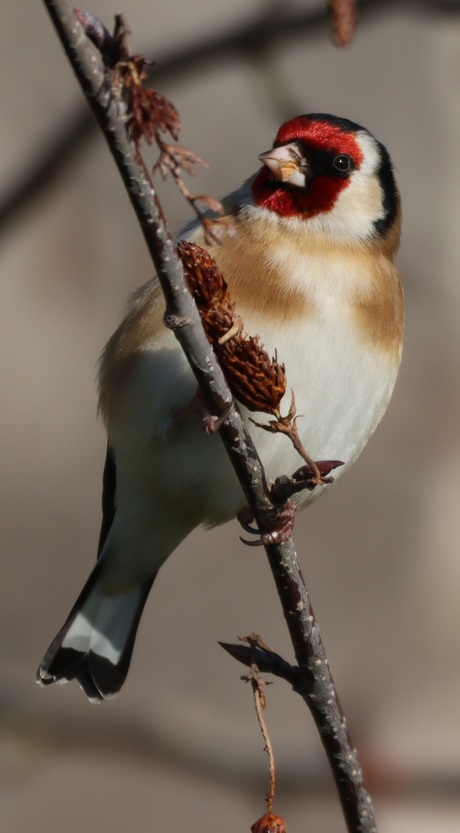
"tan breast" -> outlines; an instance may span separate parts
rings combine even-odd
[[[249,216],[235,218],[236,234],[225,236],[221,245],[205,246],[216,260],[228,284],[233,299],[249,330],[251,314],[264,319],[269,329],[271,320],[279,326],[306,328],[309,319],[318,317],[323,300],[345,306],[347,311],[356,316],[356,331],[364,341],[394,353],[395,361],[399,361],[403,324],[403,293],[390,246],[334,245],[329,239],[305,235],[305,227],[278,222],[269,217]],[[127,314],[105,348],[100,361],[100,407],[103,414],[107,414],[117,393],[124,384],[138,356],[147,346],[174,344],[174,336],[164,328],[163,319],[164,303],[158,283],[155,278],[136,293],[130,303]],[[198,227],[186,235],[204,246],[202,228]]]
[[[297,227],[292,232],[286,226],[279,228],[270,219],[245,217],[244,221],[236,220],[237,236],[225,237],[222,244],[207,247],[217,262],[229,285],[232,296],[241,312],[256,310],[258,314],[293,326],[301,320],[304,327],[306,320],[317,311],[319,294],[334,296],[356,312],[356,325],[364,340],[390,350],[398,350],[402,337],[404,318],[403,292],[398,272],[393,262],[393,245],[335,245],[328,239],[313,238]],[[199,229],[192,237],[203,246],[203,236]]]

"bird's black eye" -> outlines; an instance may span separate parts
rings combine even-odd
[[[343,173],[347,173],[352,170],[353,164],[350,156],[346,154],[340,154],[333,159],[333,166],[338,172]]]

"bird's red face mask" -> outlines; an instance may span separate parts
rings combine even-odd
[[[347,187],[352,172],[359,167],[363,156],[359,143],[353,135],[337,126],[305,117],[299,117],[283,125],[279,130],[272,150],[262,153],[258,158],[264,163],[251,186],[255,203],[282,216],[296,216],[307,218],[332,209],[340,192]]]

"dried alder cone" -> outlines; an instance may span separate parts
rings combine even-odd
[[[208,209],[216,213],[222,213],[222,206],[219,201],[207,194],[192,194],[181,177],[183,172],[194,175],[197,164],[207,168],[206,162],[193,151],[177,144],[182,125],[178,111],[169,99],[160,93],[145,86],[148,75],[147,69],[154,65],[139,54],[130,54],[114,65],[114,83],[124,95],[128,114],[127,130],[135,146],[139,164],[145,167],[141,153],[141,145],[142,139],[149,144],[156,144],[160,153],[152,172],[159,171],[164,180],[170,174],[180,191],[198,216],[203,225],[207,242],[219,241],[229,222],[206,218],[198,203],[204,203]],[[123,22],[122,32],[125,36],[125,40],[129,45],[129,32]],[[168,132],[176,144],[169,143],[164,137]]]
[[[251,833],[286,833],[286,827],[284,819],[280,816],[271,812],[268,812],[254,823],[251,827]]]
[[[123,14],[115,14],[114,34],[111,34],[101,22],[90,13],[76,8],[74,12],[88,37],[100,51],[106,68],[110,72],[113,87],[124,94],[129,117],[127,125],[129,133],[139,153],[139,143],[143,139],[150,144],[158,139],[159,133],[169,133],[176,141],[182,126],[178,112],[170,100],[156,91],[145,88],[144,83],[148,77],[148,69],[154,67],[155,63],[147,60],[143,55],[133,52],[131,41],[131,32]]]
[[[312,459],[303,446],[298,433],[294,392],[291,392],[291,401],[288,414],[281,416],[280,405],[286,391],[287,384],[284,364],[278,362],[276,354],[272,359],[263,347],[258,336],[247,335],[243,330],[243,322],[237,314],[225,280],[212,257],[200,245],[187,241],[180,241],[176,249],[182,262],[186,279],[196,302],[204,328],[229,385],[236,399],[251,411],[256,411],[268,414],[275,417],[266,424],[252,420],[258,427],[273,433],[283,433],[287,435],[300,455],[306,461],[309,473],[302,467],[302,477],[290,493],[332,482],[332,478],[325,475],[342,463],[338,461],[326,461],[324,470]]]
[[[194,175],[197,164],[207,168],[206,164],[194,151],[177,144],[182,125],[178,111],[167,97],[147,86],[149,71],[155,64],[133,50],[131,42],[131,32],[123,14],[115,14],[115,27],[112,35],[97,18],[86,12],[75,8],[74,12],[89,39],[94,43],[101,53],[107,73],[114,90],[125,102],[127,113],[126,129],[135,149],[137,160],[150,181],[150,174],[144,163],[141,148],[143,140],[149,145],[155,144],[160,151],[158,159],[153,168],[153,174],[158,170],[164,180],[169,174],[202,223],[207,243],[218,242],[232,224],[227,218],[208,218],[198,205],[202,203],[214,213],[222,213],[222,204],[208,194],[192,194],[181,177],[183,172]],[[165,140],[168,133],[175,143]]]
[[[236,398],[251,411],[258,411],[278,416],[281,401],[286,391],[286,379],[284,365],[278,362],[276,356],[271,359],[261,344],[258,336],[249,336],[243,332],[241,319],[236,315],[234,303],[231,299],[227,285],[214,260],[203,248],[191,242],[181,241],[176,248],[183,265],[186,278],[199,310],[204,329],[215,351],[219,363]]]

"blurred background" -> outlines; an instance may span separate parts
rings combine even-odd
[[[96,415],[95,362],[118,320],[126,295],[150,276],[152,269],[130,206],[100,135],[84,126],[86,106],[42,4],[9,4],[2,9],[1,45],[0,222],[1,456],[0,545],[3,563],[1,586],[0,803],[4,829],[12,833],[96,830],[100,833],[151,830],[247,829],[263,812],[268,770],[248,688],[240,680],[241,669],[216,644],[254,630],[290,661],[292,653],[264,553],[241,545],[237,524],[192,535],[162,569],[144,615],[130,673],[120,697],[99,707],[89,705],[76,684],[44,690],[34,684],[36,665],[73,603],[93,563],[100,521],[100,485],[106,438]],[[373,792],[380,833],[451,833],[460,825],[460,618],[459,391],[460,3],[365,2],[354,43],[341,51],[331,44],[320,0],[288,2],[190,0],[186,3],[127,1],[122,8],[134,33],[134,48],[159,61],[159,88],[176,103],[185,126],[180,140],[207,160],[211,170],[200,172],[195,188],[220,197],[255,171],[258,153],[268,148],[282,119],[317,110],[345,116],[367,127],[390,149],[403,197],[404,222],[399,264],[406,290],[407,318],[404,360],[393,402],[379,430],[351,474],[297,521],[295,538],[337,686]],[[285,816],[289,832],[337,833],[345,828],[320,744],[302,701],[279,680],[268,691],[267,719],[277,762],[279,787],[275,810]],[[257,27],[244,49],[215,48],[208,60],[170,60],[189,45],[219,39],[269,13],[303,11],[312,12],[311,22],[263,45]],[[73,125],[75,138],[56,170],[46,169],[29,199],[17,199],[23,184]],[[159,189],[174,230],[190,215],[169,183]],[[107,0],[93,0],[90,10],[110,27],[116,8]]]

